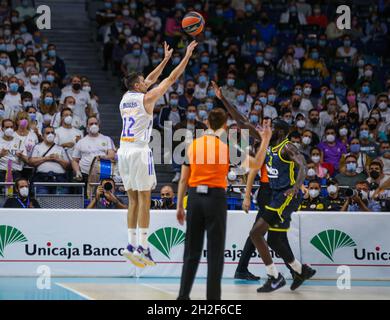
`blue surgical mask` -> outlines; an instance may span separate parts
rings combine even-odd
[[[143,43],[143,48],[147,50],[148,49],[150,48],[150,43]]]
[[[347,163],[346,166],[347,171],[351,172],[355,172],[357,167],[356,163]]]
[[[264,105],[267,103],[267,97],[260,97],[259,100],[263,106]]]
[[[17,50],[22,51],[24,49],[24,45],[22,44],[17,44],[16,47]]]
[[[178,99],[170,99],[170,102],[171,106],[177,106],[178,104]]]
[[[206,83],[207,81],[207,77],[202,75],[203,76],[199,76],[199,83]]]
[[[8,61],[9,60],[5,58],[1,58],[0,60],[0,64],[2,65],[6,65]]]
[[[52,83],[53,81],[54,83],[55,77],[53,75],[47,75],[46,80]]]
[[[317,52],[312,52],[311,54],[311,58],[314,60],[318,60],[319,58],[319,53]]]
[[[227,80],[227,85],[231,87],[234,86],[235,82],[235,79],[230,79],[232,78],[228,79]]]
[[[300,96],[302,95],[302,89],[296,89],[295,88],[294,93]]]
[[[353,144],[351,145],[350,146],[350,152],[353,153],[359,153],[360,151],[360,144]]]
[[[271,102],[275,102],[276,98],[277,97],[273,94],[269,94],[271,95],[268,95],[268,101]]]
[[[51,57],[56,57],[56,50],[49,50],[48,52],[48,56]]]
[[[141,52],[141,50],[139,49],[133,49],[133,55],[138,56],[140,56]]]
[[[48,46],[48,43],[43,43],[42,45],[42,49],[45,50],[47,50]]]
[[[369,138],[369,131],[365,130],[361,130],[359,135],[361,139],[365,139]]]
[[[200,63],[208,64],[209,62],[209,57],[207,56],[202,56],[200,60],[202,62]]]
[[[237,99],[237,101],[241,103],[245,101],[245,95],[238,95],[236,99]]]
[[[325,40],[319,40],[318,44],[320,45],[318,46],[325,47],[327,43],[327,41]]]
[[[211,97],[215,97],[215,91],[213,90],[209,90],[208,92],[208,96]]]
[[[204,120],[205,119],[208,117],[208,114],[206,110],[199,110],[199,111],[198,113],[200,118]]]
[[[36,119],[36,113],[29,113],[29,117],[31,121],[35,121]]]
[[[3,42],[3,44],[0,44],[0,51],[6,51],[6,46]]]
[[[18,91],[19,87],[18,83],[11,83],[9,86],[10,91],[15,93],[16,92]]]
[[[250,115],[250,122],[254,124],[257,123],[258,123],[259,119],[260,118],[256,115]]]
[[[207,110],[210,111],[212,110],[214,105],[213,104],[212,102],[206,102],[205,105],[207,106]]]
[[[52,105],[54,101],[55,100],[51,97],[45,97],[44,100],[44,104],[47,105]]]
[[[187,119],[190,120],[195,120],[196,118],[196,113],[192,112],[188,112],[190,113],[187,113]]]
[[[256,56],[255,58],[256,64],[262,64],[264,60],[264,57],[262,56]]]
[[[23,34],[27,32],[27,28],[25,27],[21,27],[20,30],[22,34],[23,32]]]
[[[254,105],[254,109],[257,111],[261,111],[262,107],[261,105]]]
[[[363,86],[362,89],[362,93],[365,94],[369,94],[370,92],[370,87],[368,86]]]
[[[22,72],[24,70],[20,67],[16,67],[15,69],[15,73],[18,74]]]

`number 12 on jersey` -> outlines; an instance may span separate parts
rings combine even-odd
[[[134,126],[135,122],[134,118],[132,117],[123,117],[123,126],[122,137],[133,137],[134,135],[135,134],[131,133],[131,128]]]

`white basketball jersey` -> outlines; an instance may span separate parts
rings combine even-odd
[[[153,122],[153,115],[147,113],[144,107],[143,103],[145,94],[136,92],[132,92],[128,91],[123,97],[120,103],[120,110],[123,124],[122,129],[121,137],[120,141],[121,145],[126,145],[128,146],[135,142],[136,143],[141,143],[148,144],[150,140],[152,130]]]

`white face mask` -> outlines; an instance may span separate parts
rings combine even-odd
[[[383,110],[387,109],[387,103],[385,102],[380,102],[378,105],[378,107],[381,109],[379,110]]]
[[[341,128],[339,131],[340,135],[342,136],[346,136],[348,133],[348,129],[346,128]]]
[[[335,136],[330,134],[331,135],[327,135],[326,137],[327,141],[331,143],[335,141]]]
[[[67,108],[68,108],[72,110],[73,110],[74,106],[73,104],[68,104],[67,106],[66,104]]]
[[[319,196],[319,190],[315,189],[310,189],[309,192],[309,194],[311,198],[315,198]]]
[[[228,176],[228,180],[233,181],[235,181],[237,177],[237,174],[233,171],[229,171]]]
[[[29,193],[29,191],[28,187],[24,187],[20,188],[19,192],[22,197],[28,197]]]
[[[308,168],[307,175],[310,177],[312,177],[316,175],[316,171],[312,168],[310,168],[309,170]]]
[[[303,93],[306,95],[310,95],[312,92],[312,88],[308,87],[307,87],[303,89]]]
[[[329,194],[335,194],[337,191],[337,187],[334,185],[329,185],[327,188],[328,195]]]
[[[312,156],[311,159],[314,163],[319,163],[320,160],[320,156]]]
[[[298,120],[297,123],[297,127],[300,128],[304,128],[306,124],[305,120]]]
[[[39,81],[39,76],[37,75],[32,75],[30,78],[31,82],[35,84],[36,83]]]
[[[95,125],[90,126],[89,128],[89,132],[92,134],[97,134],[99,131],[99,126],[94,124]]]
[[[85,86],[81,89],[83,89],[83,91],[85,91],[89,93],[91,91],[91,87],[89,86]]]
[[[55,138],[55,135],[51,133],[47,135],[47,138],[46,138],[49,143],[50,143],[54,142]]]
[[[14,135],[14,130],[11,128],[7,128],[4,132],[4,134],[8,137],[13,137]]]
[[[72,124],[73,118],[72,116],[66,116],[64,119],[64,123],[68,125]]]
[[[49,114],[44,114],[43,118],[44,122],[50,122],[52,120],[52,116]]]
[[[367,192],[362,190],[361,192],[360,190],[362,200],[367,200],[368,198],[368,193]]]
[[[305,136],[305,137],[302,138],[302,143],[306,145],[309,145],[311,142],[312,141],[310,137]]]

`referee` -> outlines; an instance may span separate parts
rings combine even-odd
[[[223,109],[217,108],[210,112],[208,118],[208,129],[203,136],[193,141],[188,147],[186,161],[182,168],[178,192],[177,219],[181,225],[186,220],[187,224],[181,284],[178,300],[190,300],[190,294],[202,252],[205,231],[207,235],[207,259],[208,265],[206,300],[221,300],[221,281],[223,270],[226,227],[227,205],[226,193],[227,183],[227,176],[229,169],[229,146],[221,140],[221,136],[227,136],[225,131],[227,127],[227,114]],[[269,123],[266,123],[259,132],[263,140],[255,158],[248,156],[243,163],[251,169],[260,169],[264,161],[267,146],[272,134]],[[188,188],[187,218],[184,211],[183,200]]]

